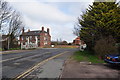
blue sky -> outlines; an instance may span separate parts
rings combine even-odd
[[[60,39],[65,40],[69,42],[72,42],[76,37],[73,33],[74,26],[77,21],[77,17],[78,17],[82,14],[83,10],[84,12],[90,3],[91,5],[94,0],[7,0],[14,8],[22,14],[24,23],[26,27],[26,29],[35,30],[41,30],[41,27],[44,26],[46,30],[46,28],[50,28],[50,32],[52,39],[52,41],[57,41],[55,40],[62,38]]]

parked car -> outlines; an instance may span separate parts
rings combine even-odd
[[[105,57],[104,61],[110,64],[115,64],[120,65],[120,54],[108,54],[110,55],[105,55]]]

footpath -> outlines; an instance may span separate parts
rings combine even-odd
[[[69,59],[68,59],[64,65],[64,69],[63,70],[60,78],[62,79],[67,78],[86,78],[84,79],[89,78],[96,78],[94,79],[98,78],[102,78],[106,80],[107,78],[111,79],[110,78],[117,80],[115,79],[120,80],[120,66],[119,69],[116,65],[116,68],[114,65],[114,67],[107,64],[94,64],[87,62],[78,62],[74,60],[71,58]]]

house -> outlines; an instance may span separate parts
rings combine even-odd
[[[79,36],[73,40],[73,44],[75,45],[79,45],[79,47],[80,51],[84,51],[84,50],[87,46],[85,42],[81,40]]]
[[[47,28],[47,31],[44,31],[44,27],[42,27],[42,30],[29,31],[31,30],[29,28],[28,32],[24,32],[24,28],[23,27],[22,34],[20,36],[20,40],[21,48],[30,48],[43,47],[47,47],[51,45],[51,38],[49,28]]]
[[[8,36],[6,35],[1,35],[0,44],[1,45],[3,46],[1,48],[5,50],[9,49],[8,48]]]
[[[0,41],[0,45],[3,45],[0,47],[4,50],[8,50],[12,48],[19,48],[18,41],[18,40],[19,39],[15,38],[12,40],[13,41],[11,45],[11,41],[9,40],[11,40],[10,36],[6,35],[2,35],[2,37]]]
[[[73,40],[73,44],[76,45],[80,45],[81,43],[80,37],[79,36]]]

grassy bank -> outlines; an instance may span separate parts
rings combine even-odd
[[[95,55],[87,51],[79,51],[75,52],[75,53],[73,57],[75,60],[80,61],[86,61],[94,63],[104,63],[104,61],[100,59]]]

